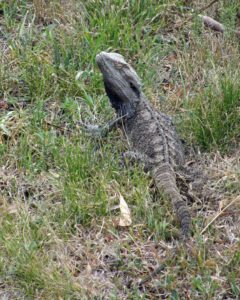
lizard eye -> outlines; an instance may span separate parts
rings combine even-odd
[[[118,61],[114,63],[116,64],[115,65],[116,69],[120,70],[124,68],[126,65],[123,63],[119,61]]]

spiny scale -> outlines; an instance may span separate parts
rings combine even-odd
[[[126,63],[124,59],[121,55],[113,53],[101,52],[97,57],[97,63],[102,73],[106,91],[112,105],[118,116],[125,114],[121,122],[116,122],[116,126],[121,128],[130,143],[131,150],[128,154],[131,158],[142,162],[147,170],[151,172],[157,187],[165,193],[171,200],[177,216],[180,221],[183,235],[185,237],[189,234],[191,222],[190,214],[186,204],[181,195],[176,183],[175,173],[174,169],[179,165],[184,164],[184,155],[182,145],[173,126],[169,117],[162,113],[157,112],[150,104],[142,92],[140,80],[132,67]]]

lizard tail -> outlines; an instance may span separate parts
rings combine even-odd
[[[191,224],[191,218],[189,210],[186,204],[183,200],[179,200],[175,202],[174,205],[176,212],[177,215],[179,220],[180,220],[181,225],[182,235],[185,237],[187,237],[189,233]]]
[[[171,200],[177,216],[179,220],[181,225],[181,229],[183,237],[187,237],[189,233],[191,225],[191,218],[189,210],[185,202],[182,197],[176,184],[175,174],[169,164],[164,164],[162,165],[157,167],[154,171],[154,177],[157,187],[158,188],[162,190]]]

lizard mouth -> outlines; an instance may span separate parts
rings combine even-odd
[[[96,62],[98,66],[98,67],[101,71],[102,73],[104,69],[104,65],[106,69],[104,55],[106,52],[102,52],[100,53],[96,55]]]
[[[101,71],[105,68],[111,70],[112,66],[115,66],[116,64],[123,65],[127,65],[122,55],[118,53],[112,52],[107,52],[103,51],[96,55],[96,62]]]
[[[107,53],[105,52],[102,52],[96,55],[96,62],[98,66],[100,65],[103,59],[103,57],[104,53]]]

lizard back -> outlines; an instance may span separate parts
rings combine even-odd
[[[177,216],[180,221],[183,235],[185,238],[190,231],[191,219],[188,208],[177,186],[174,169],[177,165],[181,165],[184,161],[184,157],[181,143],[178,137],[169,117],[153,109],[143,93],[141,87],[141,83],[135,71],[124,59],[120,54],[114,53],[101,52],[96,59],[98,65],[102,73],[106,92],[112,105],[115,110],[118,117],[122,117],[121,123],[116,122],[121,128],[130,144],[131,152],[132,157],[143,162],[145,166],[152,174],[158,188],[164,192],[171,200]]]

